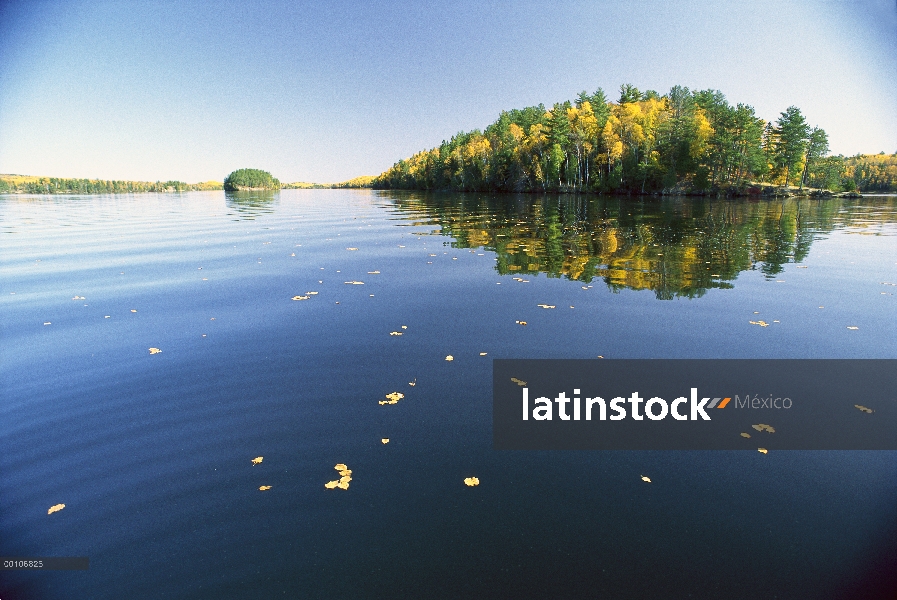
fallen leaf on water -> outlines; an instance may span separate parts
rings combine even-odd
[[[487,354],[487,352],[480,352],[479,355],[482,356],[486,356]]]
[[[367,273],[369,274],[380,274],[380,271],[378,270],[376,271],[371,271]]]
[[[452,361],[454,360],[452,355],[447,355],[445,359],[447,361]]]
[[[395,336],[400,336],[404,334],[402,332],[394,331],[393,331],[388,335]]]
[[[359,249],[354,247],[348,247],[350,248],[345,248],[349,251],[356,251]]]
[[[768,453],[767,449],[763,448],[758,448],[758,452],[763,453],[761,454],[766,454]]]
[[[397,392],[393,392],[386,395],[387,400],[382,400],[378,402],[380,405],[391,404],[395,404],[404,397],[404,394]]]
[[[769,324],[762,320],[758,321],[749,321],[750,324],[758,325],[762,327],[767,327],[770,325]]]
[[[152,354],[157,354],[163,352],[158,348],[156,348],[152,347],[154,348],[149,348],[149,353]]]
[[[651,481],[652,480],[648,477],[643,475],[641,477],[642,481],[650,483]]]
[[[416,384],[416,378],[413,380],[415,381],[409,382],[409,386],[414,387]]]
[[[525,326],[527,325],[527,322],[525,321],[518,321],[520,320],[516,321],[515,322],[520,325]]]
[[[555,305],[539,304],[537,306],[544,309],[553,309],[557,307]]]
[[[389,443],[390,439],[388,438],[382,438],[381,441],[384,445]]]
[[[336,488],[339,484],[339,480],[336,480],[325,483],[324,487],[328,489],[332,489]]]
[[[65,504],[57,504],[55,505],[50,507],[47,514],[51,514],[55,512],[59,511],[65,508]]]
[[[135,313],[138,311],[135,309],[131,309],[130,312]]]
[[[465,478],[464,481],[465,485],[471,487],[479,485],[479,479],[476,477],[468,477],[470,478]]]
[[[402,325],[400,329],[407,330],[408,327],[406,325]]]
[[[341,489],[345,490],[349,489],[349,483],[347,482],[340,481],[337,483],[337,487]]]
[[[854,326],[848,326],[847,329],[852,330],[858,330],[858,327]]]
[[[344,463],[340,463],[336,465],[335,464],[334,469],[338,471],[345,470],[348,468],[347,465],[343,464]]]
[[[297,295],[297,296],[292,297],[292,300],[297,301],[304,300],[308,300],[309,298],[309,296],[301,296]]]
[[[263,462],[263,458],[262,455],[251,460],[252,464],[255,465],[259,464]]]
[[[873,410],[864,406],[860,405],[855,405],[855,409],[856,408],[863,412],[870,414],[874,412]]]
[[[352,477],[348,475],[347,475],[340,477],[340,483],[349,483],[352,479]]]
[[[744,438],[749,438],[751,437],[750,434],[742,432],[741,434],[740,432],[740,436]]]
[[[758,431],[765,431],[769,433],[775,433],[775,429],[771,426],[766,424],[758,424],[756,425],[752,425],[752,429],[753,428]]]
[[[264,485],[259,487],[259,490],[262,491],[270,490],[273,487],[269,485]]]

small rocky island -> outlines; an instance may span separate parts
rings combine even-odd
[[[269,172],[257,169],[246,168],[234,171],[227,176],[224,181],[224,189],[228,191],[272,190],[278,190],[282,187],[280,181],[272,176]]]

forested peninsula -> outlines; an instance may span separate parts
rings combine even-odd
[[[583,91],[572,101],[557,103],[549,109],[542,105],[507,111],[485,129],[459,133],[439,146],[400,161],[372,181],[371,186],[378,189],[532,192],[578,192],[699,194],[785,194],[849,192],[897,192],[897,155],[860,155],[849,157],[829,155],[828,136],[822,128],[810,125],[799,109],[791,105],[773,122],[764,121],[746,104],[731,105],[719,90],[693,91],[677,85],[663,96],[652,90],[643,92],[631,85],[622,85],[618,101],[610,101],[600,87],[593,95]]]

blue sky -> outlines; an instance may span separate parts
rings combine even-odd
[[[612,2],[334,2],[80,1],[0,0],[0,173],[138,180],[219,180],[240,167],[264,168],[283,181],[331,182],[383,171],[397,160],[440,143],[458,131],[486,127],[503,110],[572,99],[578,91],[602,87],[614,101],[623,82],[665,93],[673,85],[722,90],[731,103],[750,103],[761,117],[772,121],[791,104],[799,107],[811,123],[828,131],[833,153],[897,152],[897,7],[894,0],[723,1],[719,0],[620,0]]]

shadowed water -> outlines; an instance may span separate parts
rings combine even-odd
[[[211,192],[72,197],[0,196],[0,305],[3,310],[0,417],[0,556],[90,556],[89,572],[2,572],[0,598],[547,598],[830,598],[861,594],[889,573],[897,530],[897,452],[498,452],[491,450],[491,358],[897,358],[897,199],[746,201],[457,195],[287,189],[276,194]],[[338,462],[353,470],[350,490],[325,490]],[[395,390],[405,396],[395,405],[377,404]],[[462,480],[473,475],[482,483],[469,489]]]

